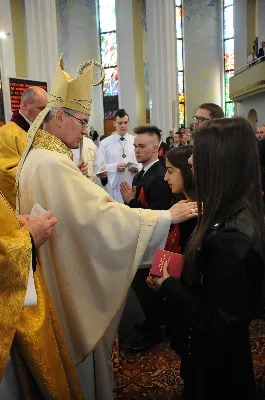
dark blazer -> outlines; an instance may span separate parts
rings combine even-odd
[[[196,265],[197,281],[192,285],[186,284],[183,275],[180,281],[172,278],[165,279],[160,290],[171,310],[175,325],[172,333],[171,344],[175,351],[182,356],[182,373],[184,380],[184,387],[185,399],[224,400],[252,400],[256,398],[249,335],[249,325],[255,312],[263,302],[264,282],[264,273],[265,269],[262,246],[256,234],[248,211],[239,207],[224,217],[217,220],[209,230],[196,254]]]
[[[169,186],[164,178],[166,171],[165,167],[159,162],[152,165],[139,181],[139,172],[134,177],[133,181],[132,186],[136,186],[136,198],[130,201],[128,205],[132,208],[147,208],[155,210],[168,210],[171,206],[172,198],[172,194]]]
[[[259,49],[258,56],[259,58],[264,56],[265,54],[265,48],[260,47],[262,48]]]

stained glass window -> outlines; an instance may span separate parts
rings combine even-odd
[[[114,32],[110,32],[112,33],[107,33],[101,34],[101,53],[102,65],[105,67],[103,68],[115,66],[117,65],[117,52],[116,33]]]
[[[113,101],[103,101],[104,107],[104,118],[109,120],[112,116],[113,110],[110,111],[110,104],[118,104],[118,96],[119,92],[118,83],[117,56],[117,44],[116,29],[115,0],[98,0],[99,21],[100,33],[100,40],[101,62],[105,71],[105,78],[103,84],[103,95],[104,97],[108,96],[108,99]]]
[[[105,77],[103,85],[103,95],[106,96],[117,96],[118,94],[118,74],[117,67],[115,68],[109,68],[105,69]]]
[[[223,34],[224,38],[224,91],[225,115],[229,117],[233,116],[234,112],[234,104],[231,100],[229,96],[229,80],[234,74],[234,35],[233,12],[233,0],[224,0],[223,19],[223,26],[224,30]]]
[[[183,51],[183,13],[182,0],[175,0],[176,16],[176,27],[177,49],[177,60],[178,82],[178,89],[179,111],[179,125],[185,125],[185,103],[184,80],[184,74]]]

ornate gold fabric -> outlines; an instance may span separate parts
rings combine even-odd
[[[28,278],[31,261],[32,244],[29,232],[22,228],[13,211],[1,193],[0,195],[0,323],[0,381],[2,380],[12,345],[12,357],[16,367],[23,399],[30,400],[34,398],[42,399],[83,400],[83,394],[75,371],[75,367],[70,355],[53,305],[42,279],[40,269],[34,273],[34,280],[39,304],[33,307],[24,307],[24,301],[28,284]]]
[[[60,324],[49,295],[43,280],[39,266],[37,266],[37,270],[34,274],[34,279],[38,300],[38,305],[30,307],[25,307],[22,312],[14,340],[14,347],[12,356],[15,357],[17,373],[20,382],[20,386],[23,391],[23,399],[34,399],[37,393],[41,393],[44,399],[71,400],[80,400],[84,399],[81,387],[77,377],[74,364],[70,356]]]
[[[0,286],[0,381],[2,380],[16,328],[18,324],[24,304],[24,300],[27,287],[31,256],[31,239],[28,231],[21,228],[20,224],[11,208],[4,198],[0,193]]]
[[[33,148],[30,152],[23,167],[20,182],[20,204],[22,213],[28,213],[36,201],[45,209],[51,209],[58,220],[57,224],[51,238],[38,249],[38,259],[64,333],[72,357],[75,363],[82,361],[94,348],[102,338],[125,299],[128,289],[154,231],[157,221],[157,211],[133,209],[114,201],[105,191],[82,175],[70,158],[55,148],[51,152],[38,147],[34,140]],[[42,130],[41,137],[45,140],[46,133]]]
[[[14,122],[10,122],[0,128],[0,190],[14,211],[16,207],[15,184],[17,167],[25,147],[27,138],[27,132],[22,129]]]
[[[32,148],[36,148],[49,150],[58,152],[64,154],[66,154],[72,161],[73,159],[73,154],[71,150],[59,139],[55,136],[45,131],[41,130],[40,130],[36,133],[32,147]]]

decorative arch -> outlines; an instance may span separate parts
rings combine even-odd
[[[257,127],[258,117],[257,113],[255,109],[251,109],[248,114],[248,117],[247,118],[250,123],[252,126],[255,131]]]

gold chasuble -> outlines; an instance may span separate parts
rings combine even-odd
[[[70,399],[83,399],[82,391],[76,375],[74,365],[69,354],[61,328],[53,306],[43,282],[39,268],[34,274],[34,281],[38,300],[36,306],[24,307],[24,301],[28,284],[29,269],[31,268],[31,240],[29,232],[21,227],[11,208],[0,193],[0,318],[0,382],[5,378],[4,374],[10,353],[17,373],[20,390],[21,398],[26,399]],[[0,399],[1,395],[1,383],[0,385]]]
[[[0,190],[14,211],[16,208],[16,198],[15,191],[16,173],[17,167],[25,147],[27,138],[27,131],[24,130],[14,122],[12,121],[0,128]]]

